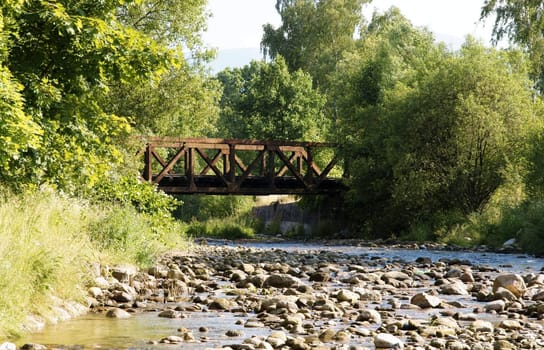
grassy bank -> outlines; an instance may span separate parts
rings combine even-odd
[[[41,192],[36,194],[24,195],[1,194],[0,215],[0,298],[0,339],[20,334],[27,315],[31,313],[47,317],[49,306],[49,295],[72,300],[84,300],[86,282],[91,278],[91,267],[92,263],[112,264],[118,262],[130,262],[141,265],[150,263],[154,258],[169,248],[186,245],[187,241],[182,233],[185,229],[181,225],[169,220],[158,221],[151,216],[140,214],[130,207],[104,207],[92,205],[85,201],[68,198],[49,192]]]

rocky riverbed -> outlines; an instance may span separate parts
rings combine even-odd
[[[153,339],[144,339],[149,347],[166,347],[170,344],[192,349],[231,348],[235,350],[267,349],[473,349],[544,349],[544,273],[537,271],[506,272],[497,267],[456,259],[432,259],[424,256],[408,261],[328,250],[289,251],[280,249],[264,249],[245,247],[201,246],[188,253],[170,254],[144,272],[128,265],[101,269],[89,291],[88,303],[92,312],[110,318],[132,318],[148,312],[158,319],[187,319],[183,327],[172,328],[169,334]],[[212,336],[203,314],[213,315],[226,320],[221,337]],[[39,349],[43,345],[27,344],[22,348]],[[45,343],[44,348],[58,346]]]

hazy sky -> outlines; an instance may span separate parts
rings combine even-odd
[[[366,6],[365,12],[369,17],[375,9],[382,12],[392,6],[398,7],[405,16],[411,20],[414,25],[428,27],[439,39],[455,45],[462,41],[467,34],[471,34],[485,42],[489,42],[492,22],[488,22],[485,26],[479,22],[480,10],[484,0],[373,0],[371,4]],[[275,9],[276,0],[209,0],[209,9],[212,15],[208,22],[208,32],[204,34],[204,39],[207,44],[220,50],[239,48],[258,48],[262,35],[262,25],[269,22],[278,27],[280,19]]]

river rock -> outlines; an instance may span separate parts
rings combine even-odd
[[[99,288],[102,289],[108,289],[110,286],[110,284],[107,279],[102,276],[99,276],[94,279],[94,285]]]
[[[287,336],[284,332],[280,331],[273,331],[267,338],[266,340],[271,346],[275,348],[279,348],[285,344],[287,340]]]
[[[264,287],[289,288],[294,287],[300,284],[298,279],[292,276],[287,274],[282,273],[280,274],[273,274],[271,275],[264,281],[263,286]]]
[[[467,288],[467,287],[462,281],[458,280],[459,281],[453,281],[455,282],[445,284],[440,287],[440,292],[441,294],[450,295],[469,295]]]
[[[215,310],[229,310],[236,306],[235,302],[229,299],[225,298],[214,298],[209,305],[209,308]]]
[[[522,324],[518,321],[516,320],[506,319],[508,320],[502,320],[499,325],[498,327],[503,329],[510,330],[519,330],[523,328]]]
[[[337,294],[336,297],[338,301],[343,302],[341,301],[346,301],[350,303],[353,303],[359,300],[360,298],[359,294],[356,293],[345,289],[341,289]]]
[[[132,279],[137,273],[138,272],[136,267],[132,265],[124,264],[126,265],[120,265],[113,267],[111,271],[111,275],[120,282],[123,283],[129,283]]]
[[[499,288],[504,288],[508,290],[518,298],[522,297],[525,292],[527,288],[523,279],[520,275],[512,273],[508,274],[503,274],[496,277],[493,283],[493,287],[492,289],[494,294]]]
[[[471,348],[472,347],[467,344],[456,340],[452,341],[447,342],[445,347],[449,350],[470,350]]]
[[[500,287],[496,289],[491,297],[494,300],[500,300],[513,301],[518,299],[514,293],[513,293],[509,290],[502,287]]]
[[[336,332],[334,329],[330,328],[325,328],[319,335],[319,340],[321,340],[323,342],[330,342],[335,338]]]
[[[228,337],[239,337],[243,336],[243,332],[240,330],[229,330],[224,334]]]
[[[499,299],[500,300],[495,300],[487,303],[484,308],[486,312],[490,312],[492,311],[496,312],[500,312],[504,311],[506,305],[504,301]]]
[[[493,350],[515,350],[518,348],[507,340],[497,340],[493,345]]]
[[[48,347],[42,344],[30,343],[26,343],[28,344],[25,344],[19,349],[24,350],[44,350],[48,349]]]
[[[317,271],[309,275],[309,280],[315,282],[328,282],[330,279],[330,273],[325,271]]]
[[[383,321],[382,320],[381,314],[377,311],[373,309],[365,309],[367,310],[362,310],[357,318],[357,321],[365,321],[379,324]]]
[[[101,288],[97,287],[90,287],[88,291],[89,295],[92,297],[96,299],[103,297],[103,292]]]
[[[405,281],[411,279],[409,275],[401,271],[387,271],[389,272],[385,272],[382,276],[382,279],[386,280],[390,279],[394,279],[400,281]]]
[[[129,318],[132,316],[126,311],[118,308],[115,308],[108,310],[106,314],[106,317],[113,318],[121,318],[121,319],[125,318]]]
[[[471,329],[472,329],[476,332],[493,332],[494,328],[491,322],[480,320],[475,320],[471,325]]]
[[[13,343],[9,342],[5,342],[0,344],[0,350],[17,350],[17,346]]]
[[[169,309],[163,311],[158,314],[158,317],[167,318],[173,318],[171,319],[177,318],[181,318],[182,314],[180,311],[172,310],[173,309]]]
[[[421,308],[434,308],[440,306],[442,300],[436,296],[430,295],[426,293],[418,293],[411,298],[410,301],[411,304],[416,305]]]
[[[111,298],[116,301],[121,303],[125,303],[134,301],[134,296],[131,294],[127,292],[123,291],[115,291],[112,296]]]
[[[160,343],[167,344],[177,344],[182,343],[184,342],[184,338],[179,336],[175,336],[173,335],[161,339],[160,342]]]
[[[377,349],[403,349],[404,345],[402,341],[393,335],[385,333],[379,333],[374,336],[373,340],[374,344]]]
[[[516,248],[517,246],[517,242],[515,238],[511,238],[504,242],[502,246],[507,249]]]

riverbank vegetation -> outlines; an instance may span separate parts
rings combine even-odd
[[[78,299],[91,263],[128,261],[145,266],[165,249],[187,245],[187,236],[251,237],[265,228],[250,216],[253,198],[172,198],[139,181],[141,148],[146,136],[246,138],[335,142],[342,161],[333,174],[344,177],[349,190],[343,197],[341,221],[322,226],[321,233],[329,238],[341,230],[344,237],[435,240],[464,245],[486,244],[496,246],[513,237],[527,252],[544,254],[544,111],[542,101],[542,8],[527,1],[486,1],[481,16],[496,14],[495,39],[508,38],[513,46],[506,49],[490,48],[468,36],[461,49],[449,49],[424,28],[417,28],[395,8],[367,19],[361,14],[369,0],[278,0],[276,7],[283,23],[277,28],[265,24],[261,46],[266,59],[213,74],[206,66],[215,53],[203,45],[200,37],[206,26],[206,0],[4,1],[0,5],[0,234],[0,338],[17,332],[26,312],[41,312],[48,294]],[[517,14],[528,9],[536,20],[521,23]]]

